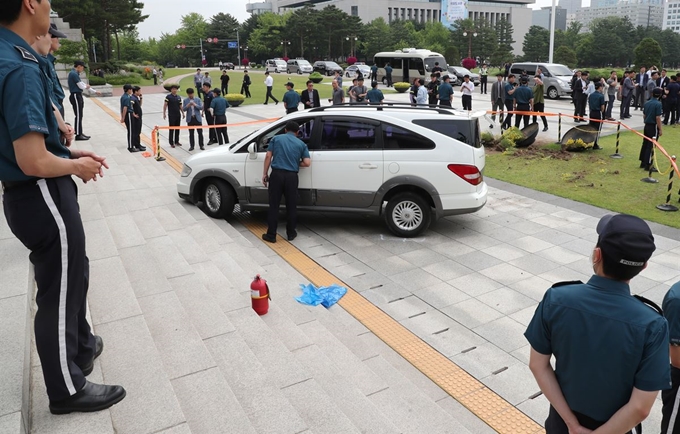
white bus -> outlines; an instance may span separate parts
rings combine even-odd
[[[393,69],[392,76],[392,82],[406,82],[410,83],[416,78],[421,78],[429,82],[431,71],[437,61],[442,69],[442,76],[447,74],[448,66],[444,57],[439,53],[424,49],[406,48],[392,52],[383,52],[377,53],[374,57],[374,61],[378,68],[378,81],[382,81],[383,85],[387,83],[385,76],[385,66],[388,62]]]

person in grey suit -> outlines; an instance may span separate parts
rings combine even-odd
[[[657,83],[656,83],[659,76],[658,72],[654,70],[651,74],[651,79],[647,81],[646,90],[646,101],[647,101],[653,98],[653,90],[657,87]]]
[[[503,121],[503,112],[505,96],[505,92],[503,80],[503,74],[500,72],[496,74],[497,81],[492,85],[491,92],[491,97],[492,111],[496,112],[497,110],[499,113],[499,122],[502,123]],[[495,123],[496,114],[492,114],[491,118]],[[493,128],[493,124],[491,124],[489,128]]]
[[[202,125],[202,118],[201,113],[204,107],[203,102],[200,97],[195,97],[193,88],[187,88],[187,98],[184,98],[182,110],[186,113],[187,125],[190,126],[198,126]],[[194,129],[190,129],[189,134],[190,146],[189,151],[193,151],[195,146]],[[202,129],[196,129],[198,136],[199,146],[201,150],[204,150],[204,142]]]
[[[630,112],[630,104],[631,100],[634,96],[636,87],[633,82],[634,72],[629,70],[624,72],[624,79],[622,85],[622,101],[620,109],[620,119],[623,120],[631,117]]]

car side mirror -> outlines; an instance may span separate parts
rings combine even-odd
[[[250,144],[249,143],[248,148],[249,158],[252,160],[256,160],[257,158],[257,144],[254,142]]]

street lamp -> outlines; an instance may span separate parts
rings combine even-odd
[[[291,42],[287,40],[284,40],[280,42],[283,47],[284,51],[284,58],[288,57],[287,56],[287,48],[291,43]]]
[[[472,36],[477,37],[478,33],[471,30],[469,31],[465,31],[463,32],[463,36],[469,36],[468,59],[469,58],[473,57],[471,56]]]
[[[358,40],[357,36],[353,35],[351,36],[347,36],[345,39],[348,41],[350,41],[350,55],[351,57],[355,57],[356,40],[357,41]]]
[[[238,64],[239,68],[241,67],[241,63],[240,48],[240,42],[239,33],[239,29],[237,28],[238,29],[234,29],[236,33],[237,37],[237,44],[238,50],[237,48],[238,54]]]
[[[248,57],[247,53],[249,48],[248,48],[247,44],[245,47],[241,47],[239,46],[240,50],[242,48],[244,51],[244,59],[247,59]]]

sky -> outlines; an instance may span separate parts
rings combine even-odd
[[[138,31],[141,38],[145,39],[151,37],[159,38],[162,33],[174,33],[180,26],[181,17],[190,13],[195,12],[202,14],[208,21],[211,16],[221,12],[229,13],[241,22],[245,21],[250,15],[246,10],[246,4],[250,2],[247,0],[223,0],[219,1],[207,0],[141,0],[144,4],[143,14],[150,15],[144,22],[138,25]],[[253,0],[254,3],[263,0]]]
[[[207,19],[220,12],[229,13],[241,22],[245,21],[250,15],[246,10],[246,5],[250,0],[223,0],[219,1],[207,0],[142,0],[144,4],[143,14],[148,14],[149,18],[138,26],[140,37],[144,39],[151,37],[159,38],[162,33],[173,33],[180,25],[181,16],[194,12],[201,13]],[[552,5],[552,0],[536,0],[536,4],[529,6],[535,8]],[[589,5],[591,0],[583,0],[583,6]],[[252,0],[252,2],[259,2],[264,0]]]

